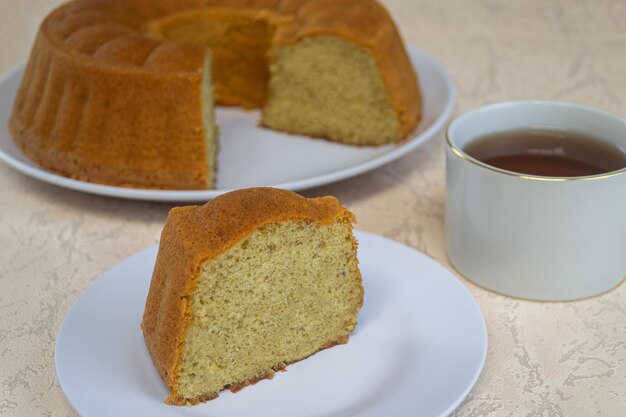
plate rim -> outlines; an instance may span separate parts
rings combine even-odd
[[[443,65],[421,50],[409,45],[407,49],[410,58],[416,56],[428,62],[444,80],[446,87],[446,99],[443,111],[439,113],[435,119],[429,127],[412,138],[400,143],[388,152],[363,162],[327,173],[303,179],[275,184],[269,184],[264,186],[287,189],[293,191],[300,191],[347,179],[364,173],[380,167],[397,159],[411,152],[440,133],[450,119],[454,110],[457,98],[456,87],[452,78]],[[191,190],[159,190],[111,186],[73,179],[48,171],[43,168],[31,166],[13,157],[0,148],[0,160],[21,173],[46,183],[80,192],[104,196],[143,201],[176,202],[205,202],[235,189]],[[0,85],[5,83],[18,72],[25,70],[25,65],[21,64],[6,73],[0,79]],[[9,137],[13,140],[12,136],[9,131]]]
[[[488,352],[489,343],[488,330],[485,317],[477,301],[470,291],[452,271],[433,258],[410,246],[387,237],[364,231],[355,229],[354,234],[358,241],[364,236],[370,239],[381,240],[387,245],[395,246],[410,251],[422,261],[428,262],[448,276],[450,284],[456,287],[468,300],[474,311],[480,325],[480,339],[481,349],[479,362],[473,371],[472,376],[462,393],[438,415],[430,417],[449,417],[461,404],[467,397],[476,384],[484,369]],[[67,319],[77,307],[78,302],[88,290],[92,291],[95,286],[102,283],[101,278],[132,258],[140,256],[151,251],[158,251],[158,243],[135,253],[121,260],[101,273],[83,289],[66,312],[56,334],[54,346],[54,369],[59,387],[67,401],[76,412],[83,417],[88,417],[76,405],[68,395],[59,375],[59,345],[67,326]]]

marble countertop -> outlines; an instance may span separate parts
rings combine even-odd
[[[99,274],[132,254],[156,243],[171,204],[129,201],[82,194],[42,183],[19,174],[0,162],[0,362],[0,416],[77,416],[59,388],[54,369],[54,341],[61,321],[76,298]],[[505,100],[534,98],[578,102],[626,116],[626,2],[622,0],[474,0],[385,0],[408,43],[422,49],[445,65],[458,85],[457,115],[486,103]],[[490,338],[486,365],[475,387],[453,416],[458,417],[489,417],[626,416],[626,283],[607,294],[587,300],[564,303],[545,303],[522,301],[490,293],[459,277],[477,300],[485,317]],[[305,196],[335,195],[357,214],[360,229],[389,237],[422,251],[449,268],[443,239],[444,187],[444,140],[442,135],[415,152],[387,166],[359,177],[305,192]],[[39,22],[58,0],[1,0],[0,13],[0,75],[25,62]]]

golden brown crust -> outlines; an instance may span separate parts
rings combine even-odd
[[[176,376],[178,359],[182,351],[185,331],[192,321],[192,313],[188,301],[196,282],[200,267],[206,261],[214,258],[227,250],[260,226],[293,220],[304,220],[319,224],[327,224],[342,219],[354,223],[356,217],[333,197],[307,199],[293,192],[270,188],[252,188],[227,193],[202,206],[190,206],[171,209],[164,227],[142,322],[142,327],[146,344],[158,372],[172,393],[167,402],[176,401]]]
[[[17,145],[34,161],[51,170],[73,178],[111,185],[159,188],[207,189],[208,169],[205,155],[204,124],[201,108],[204,49],[191,45],[166,43],[140,36],[129,27],[117,22],[107,12],[79,11],[72,14],[71,9],[84,2],[75,2],[58,9],[45,19],[32,50],[31,57],[18,92],[9,126]]]
[[[343,37],[370,49],[377,61],[392,102],[400,118],[405,138],[420,120],[421,99],[415,75],[397,29],[384,7],[372,0],[77,0],[54,9],[42,23],[17,95],[9,126],[17,145],[35,162],[62,175],[93,182],[120,186],[173,189],[206,189],[209,172],[205,158],[202,106],[202,85],[204,48],[185,43],[160,40],[142,33],[147,22],[179,11],[208,6],[272,10],[275,14],[288,17],[293,24],[278,24],[273,43],[293,43],[305,37],[324,34]]]

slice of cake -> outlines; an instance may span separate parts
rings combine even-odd
[[[333,197],[307,199],[289,191],[267,188],[253,188],[227,193],[202,206],[173,208],[164,227],[142,323],[145,340],[157,370],[170,391],[167,403],[180,405],[197,403],[215,398],[220,390],[228,388],[234,391],[264,378],[271,378],[275,372],[322,349],[346,342],[356,323],[357,315],[363,301],[363,291],[356,253],[357,244],[351,231],[356,218]]]

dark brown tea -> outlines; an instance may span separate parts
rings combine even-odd
[[[555,177],[570,177],[596,175],[618,170],[626,167],[626,152],[622,149],[599,139],[571,132],[565,132],[554,130],[524,129],[501,132],[481,137],[468,144],[463,150],[472,157],[486,164],[502,169],[524,174]]]

